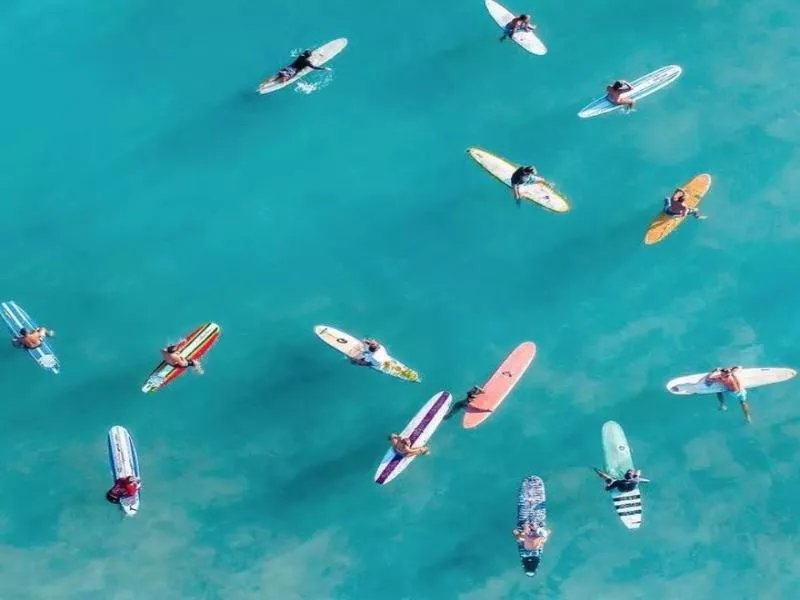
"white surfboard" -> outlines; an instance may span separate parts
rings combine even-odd
[[[645,75],[630,83],[633,89],[622,96],[638,101],[662,89],[677,79],[682,73],[682,68],[677,65],[668,65]],[[604,96],[593,101],[583,108],[577,115],[581,118],[589,118],[615,111],[623,107],[613,103]]]
[[[344,354],[351,359],[355,359],[362,355],[366,349],[361,340],[345,332],[326,325],[316,325],[314,329],[315,334],[323,341],[331,347]],[[411,382],[421,382],[421,378],[417,372],[387,354],[386,359],[380,366],[370,367],[380,372]]]
[[[108,432],[108,448],[110,464],[114,480],[132,475],[141,478],[137,453],[132,439],[129,433],[123,426],[113,426]],[[138,512],[140,504],[140,492],[133,497],[120,499],[120,507],[126,516],[135,516]]]
[[[570,206],[566,198],[546,183],[540,182],[520,186],[520,193],[522,197],[530,200],[551,211],[562,213],[570,211]],[[486,171],[507,186],[511,188],[511,178],[518,166],[500,157],[480,148],[473,147],[467,150],[468,154]]]
[[[537,37],[533,31],[517,31],[511,38],[519,45],[530,53],[537,55],[546,55],[547,49],[543,42]],[[493,0],[485,0],[485,4],[489,13],[501,29],[505,30],[506,25],[517,16],[498,3]]]
[[[434,395],[418,412],[399,435],[409,440],[412,448],[417,448],[425,445],[441,423],[444,417],[448,413],[452,403],[452,396],[449,392],[443,391]],[[384,456],[376,471],[374,479],[380,486],[390,482],[406,469],[417,456],[401,456],[391,447]]]
[[[327,43],[313,51],[310,58],[310,62],[315,66],[320,67],[331,60],[336,56],[347,46],[348,42],[347,38],[340,38]],[[271,78],[261,83],[258,88],[258,93],[264,95],[282,89],[300,80],[310,73],[313,69],[307,67],[288,80],[283,82],[279,82]]]
[[[622,479],[626,471],[634,468],[631,451],[624,432],[619,424],[613,421],[607,421],[602,428],[602,437],[607,473],[616,479]],[[610,492],[615,509],[622,523],[629,529],[637,529],[641,527],[643,516],[643,506],[640,486],[635,490],[628,492],[621,492],[614,490]]]
[[[737,370],[736,375],[745,388],[752,388],[784,382],[795,377],[797,373],[795,370],[787,368],[742,368]],[[667,390],[674,395],[710,394],[725,391],[725,387],[719,383],[707,384],[705,378],[710,373],[699,373],[683,376],[672,379],[666,385]]]

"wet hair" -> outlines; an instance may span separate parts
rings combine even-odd
[[[28,334],[27,328],[23,327],[19,329],[19,335],[23,336]]]
[[[311,56],[312,52],[311,50],[306,50],[300,55],[307,58]]]
[[[176,346],[174,345],[170,345],[166,347],[166,351],[171,353],[175,351],[176,350]]]
[[[540,556],[528,556],[521,559],[525,573],[529,576],[534,576],[539,565],[540,561]]]
[[[531,17],[528,15],[523,13],[523,14],[520,15],[521,20],[522,19],[528,19]]]

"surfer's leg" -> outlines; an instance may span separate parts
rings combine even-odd
[[[723,410],[721,411],[727,410],[727,408],[725,404],[724,392],[717,392],[716,395],[717,398],[719,403],[719,410]]]
[[[447,420],[449,419],[458,412],[466,408],[469,402],[469,399],[464,399],[453,404],[444,419]]]

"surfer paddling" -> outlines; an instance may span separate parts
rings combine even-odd
[[[521,198],[520,187],[524,185],[528,185],[538,183],[544,183],[553,186],[537,175],[536,167],[528,165],[530,166],[522,166],[516,169],[512,175],[510,180],[511,184],[512,193],[519,207]]]
[[[706,376],[705,381],[706,385],[711,385],[718,383],[725,387],[725,391],[716,393],[719,404],[719,410],[728,410],[725,401],[725,396],[728,395],[739,401],[741,407],[747,422],[752,423],[751,410],[747,398],[747,391],[738,378],[737,373],[741,367],[736,366],[727,368],[717,368]]]
[[[526,14],[521,14],[510,21],[505,25],[503,35],[500,39],[501,42],[508,38],[512,38],[515,33],[519,31],[526,32],[531,32],[537,28],[533,23],[530,16]]]
[[[680,188],[677,188],[670,197],[665,197],[664,209],[664,213],[673,217],[685,217],[691,215],[698,219],[703,219],[706,217],[701,215],[698,209],[689,207],[685,205],[686,198],[686,194],[684,190]]]
[[[485,409],[477,408],[472,405],[472,401],[477,397],[485,393],[484,389],[482,387],[475,385],[466,394],[465,398],[453,404],[445,419],[448,419],[461,410],[470,410],[473,412],[492,412],[492,409]]]
[[[162,359],[169,365],[178,368],[192,368],[199,374],[203,375],[203,370],[200,362],[192,359],[186,359],[180,355],[176,345],[171,345],[161,350]]]
[[[30,331],[24,327],[19,330],[18,334],[13,340],[14,345],[29,350],[39,348],[47,337],[55,337],[55,332],[44,327],[39,327]]]
[[[412,443],[406,438],[404,438],[397,434],[392,433],[389,437],[392,447],[399,455],[406,457],[411,457],[429,454],[429,448],[425,445],[418,447],[413,447]]]
[[[307,68],[315,70],[324,70],[331,71],[330,67],[317,67],[311,63],[312,50],[306,50],[299,54],[291,64],[280,69],[277,74],[263,82],[262,86],[273,82],[284,83],[288,81]]]
[[[124,477],[118,478],[111,489],[106,494],[106,498],[110,503],[119,504],[122,499],[135,497],[141,486],[141,482],[139,478],[132,475]]]
[[[612,103],[616,105],[620,105],[625,107],[626,112],[634,111],[635,102],[634,100],[623,95],[632,91],[633,87],[630,83],[624,80],[618,80],[606,87],[607,95],[607,99]]]
[[[642,470],[628,469],[625,473],[622,479],[616,479],[608,474],[598,469],[593,470],[606,482],[605,491],[611,491],[616,490],[624,493],[636,490],[641,483],[649,483],[651,480],[641,477]]]
[[[551,534],[551,531],[544,526],[526,523],[521,527],[513,530],[513,534],[519,544],[526,550],[536,552],[541,551]]]

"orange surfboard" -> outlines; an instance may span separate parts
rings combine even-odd
[[[660,242],[675,230],[687,217],[672,216],[666,214],[662,211],[649,225],[645,235],[644,242],[647,245],[652,245]],[[686,196],[685,205],[690,208],[696,208],[709,190],[711,186],[712,180],[711,176],[707,174],[702,174],[695,177],[680,188],[684,190]]]
[[[463,420],[463,428],[474,428],[484,422],[505,399],[518,383],[534,359],[536,352],[536,345],[532,342],[524,342],[515,348],[506,358],[497,370],[483,386],[484,393],[477,395],[467,407]]]

